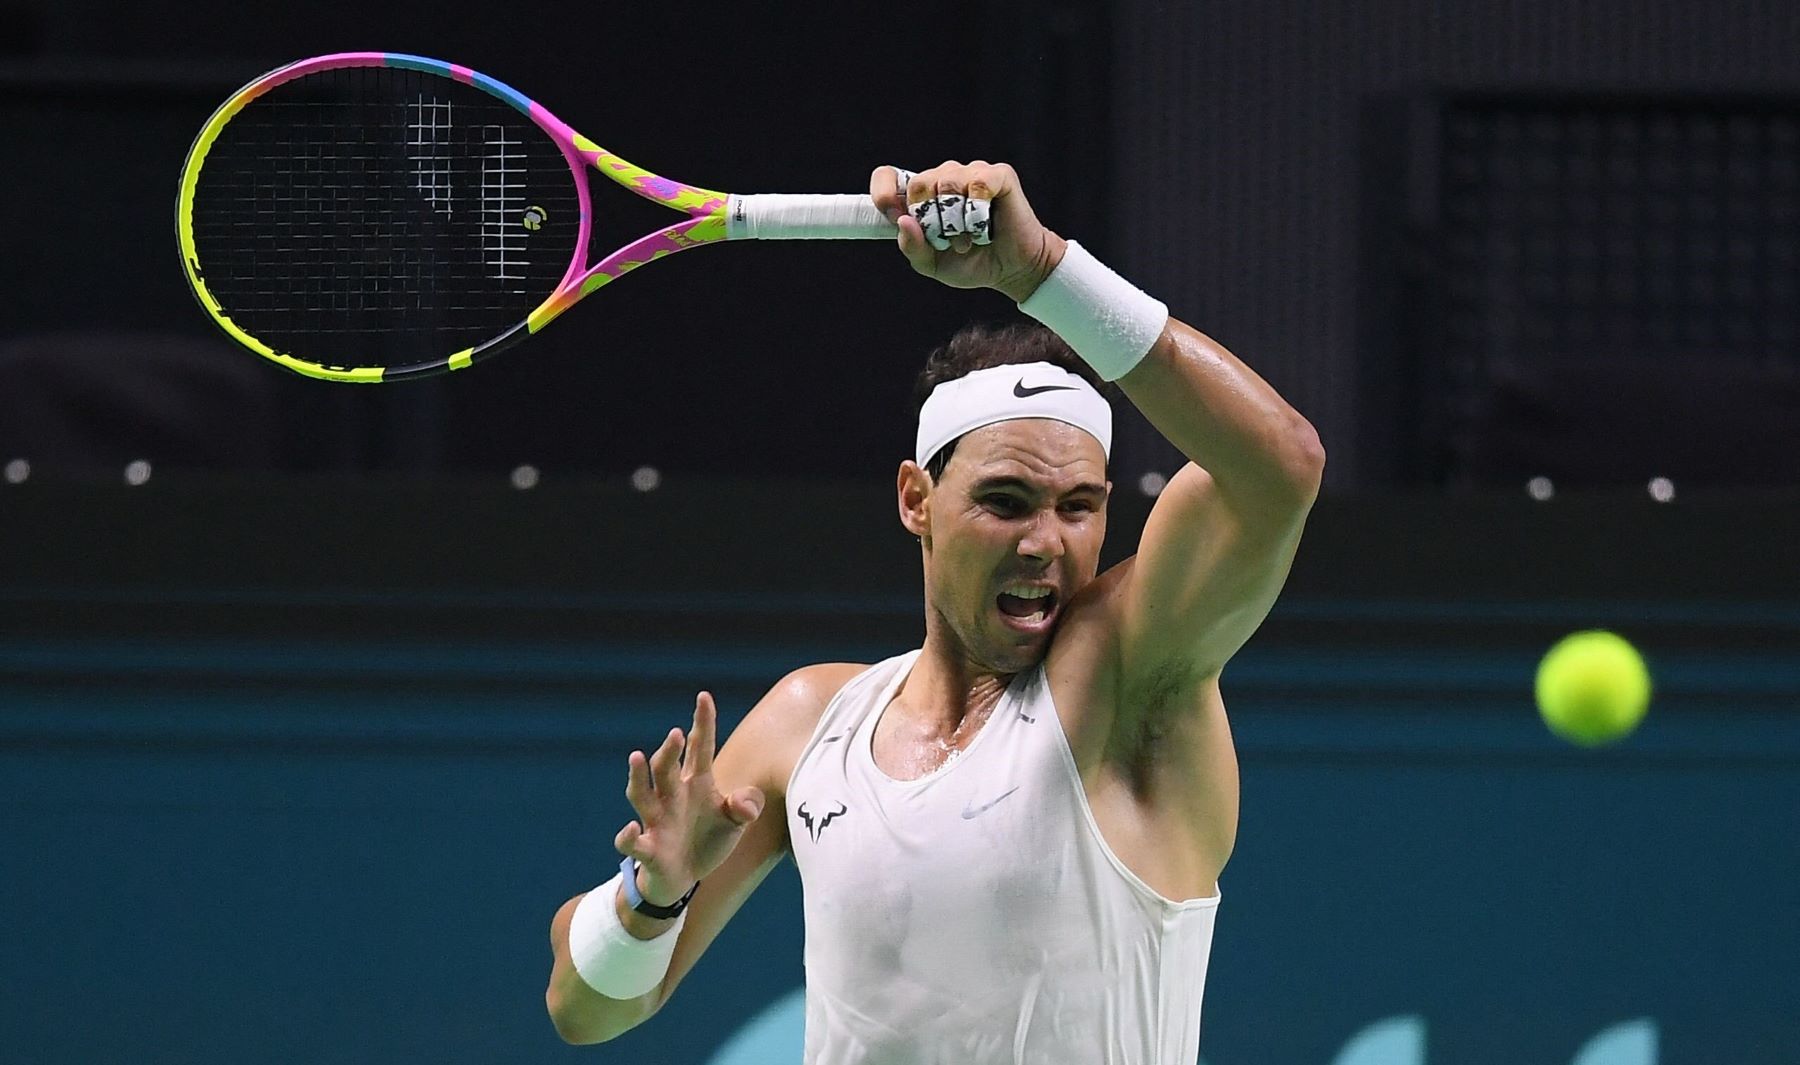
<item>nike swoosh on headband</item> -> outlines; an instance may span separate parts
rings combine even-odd
[[[1013,396],[1020,398],[1027,398],[1045,392],[1057,390],[1075,390],[1075,386],[1062,386],[1058,385],[1040,386],[1028,388],[1024,386],[1022,376],[1013,387]]]

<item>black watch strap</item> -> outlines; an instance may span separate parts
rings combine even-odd
[[[672,919],[680,915],[687,907],[699,885],[698,881],[676,902],[668,906],[661,906],[646,901],[640,893],[636,883],[636,875],[639,865],[635,859],[626,856],[620,866],[627,905],[635,912],[657,919]]]

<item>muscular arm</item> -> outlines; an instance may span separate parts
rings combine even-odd
[[[1135,557],[1120,581],[1116,620],[1119,627],[1120,665],[1127,685],[1151,676],[1167,677],[1172,663],[1180,663],[1195,681],[1216,674],[1263,620],[1285,581],[1307,516],[1318,491],[1325,456],[1315,429],[1263,379],[1215,341],[1173,318],[1143,361],[1117,382],[1153,425],[1191,460],[1171,481],[1154,506]]]
[[[1191,460],[1158,498],[1135,559],[1089,597],[1118,651],[1115,667],[1127,685],[1149,678],[1169,679],[1173,668],[1188,674],[1159,687],[1197,693],[1201,682],[1214,675],[1257,627],[1284,582],[1305,517],[1318,490],[1325,457],[1315,429],[1260,377],[1217,342],[1171,318],[1149,352],[1118,384],[1157,429]],[[916,271],[957,288],[989,287],[1023,303],[1063,261],[1068,243],[1037,220],[1010,166],[979,161],[967,165],[951,162],[913,176],[903,191],[896,188],[893,170],[878,167],[869,184],[873,203],[898,221],[898,245]],[[994,241],[980,248],[964,233],[942,248],[929,243],[921,224],[902,208],[947,193],[992,201]]]
[[[1263,620],[1286,579],[1308,513],[1319,489],[1325,456],[1316,431],[1268,383],[1215,341],[1171,318],[1146,353],[1117,383],[1154,426],[1191,460],[1159,495],[1134,557],[1095,579],[1075,597],[1061,621],[1046,669],[1083,712],[1072,717],[1077,763],[1090,770],[1089,798],[1116,828],[1128,822],[1144,854],[1169,852],[1168,840],[1192,836],[1198,845],[1184,849],[1184,867],[1161,879],[1179,890],[1210,884],[1230,852],[1236,824],[1236,763],[1217,682],[1221,669]],[[1010,165],[950,162],[912,176],[901,191],[891,169],[877,168],[869,188],[874,204],[897,221],[899,248],[916,271],[957,288],[988,287],[1022,303],[1030,301],[1068,254],[1068,243],[1037,220]],[[1071,333],[1091,333],[1073,314],[1104,323],[1112,310],[1121,315],[1100,333],[1133,337],[1147,307],[1092,307],[1098,293],[1120,291],[1077,259],[1083,281],[1049,291],[1055,298],[1031,312],[1042,320],[1060,319]],[[945,240],[946,201],[990,200],[989,244],[979,245],[970,231]],[[1120,352],[1089,336],[1090,356],[1119,369],[1138,351]],[[930,240],[920,220],[935,221],[938,239]]]
[[[689,907],[666,975],[659,987],[634,1000],[614,1000],[598,994],[583,981],[570,960],[567,943],[571,915],[583,896],[572,897],[558,909],[549,930],[554,963],[546,993],[546,1006],[559,1035],[568,1043],[596,1043],[613,1039],[649,1019],[661,1009],[710,944],[788,851],[784,791],[795,761],[829,699],[862,666],[831,664],[807,667],[786,676],[749,712],[719,753],[712,769],[723,794],[750,784],[761,789],[766,799],[762,814],[752,823],[724,863],[703,879]],[[614,899],[628,932],[646,939],[666,930],[673,922],[652,920],[624,909],[622,900]]]
[[[1073,702],[1089,708],[1070,736],[1080,764],[1093,767],[1088,796],[1110,844],[1139,876],[1173,899],[1209,897],[1235,845],[1238,815],[1238,767],[1218,679],[1223,666],[1262,622],[1284,583],[1318,485],[1322,456],[1314,432],[1268,385],[1222,348],[1173,319],[1146,358],[1121,380],[1152,421],[1192,458],[1159,496],[1135,555],[1093,581],[1071,604],[1048,663],[1054,684],[1060,679]]]

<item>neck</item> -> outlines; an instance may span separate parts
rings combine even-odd
[[[920,655],[894,701],[911,721],[934,733],[954,734],[966,727],[978,727],[999,702],[1016,673],[1005,673],[971,660],[966,651],[934,619],[928,618],[926,638]]]

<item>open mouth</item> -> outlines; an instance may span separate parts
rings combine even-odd
[[[1036,627],[1046,623],[1055,615],[1058,597],[1054,589],[1043,586],[1016,584],[1009,586],[996,596],[996,604],[1002,614],[1022,627]]]

